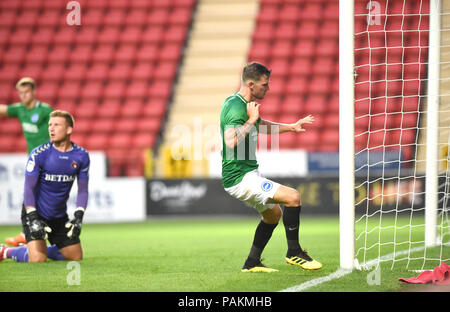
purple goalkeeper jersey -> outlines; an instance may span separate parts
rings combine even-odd
[[[90,160],[88,152],[83,148],[73,143],[71,151],[65,152],[61,152],[56,149],[50,141],[35,148],[30,154],[26,166],[24,201],[26,206],[34,206],[42,217],[49,220],[65,216],[67,212],[67,201],[69,197],[71,189],[76,178],[78,179],[78,190],[77,205],[86,208],[87,202],[87,188],[89,176],[89,170]]]

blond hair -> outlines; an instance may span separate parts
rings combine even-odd
[[[55,110],[50,113],[50,117],[61,117],[65,118],[67,125],[73,128],[74,126],[74,120],[73,116],[69,113],[65,111],[59,110]]]
[[[35,89],[35,82],[33,78],[29,77],[22,77],[16,84],[16,88],[17,90],[20,86],[29,85],[33,88],[31,89]]]

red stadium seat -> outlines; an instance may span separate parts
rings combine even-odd
[[[72,99],[77,98],[80,96],[81,86],[80,88],[80,83],[75,81],[71,81],[69,82],[64,82],[62,86],[58,89],[58,98],[63,99]]]
[[[94,123],[93,123],[91,119],[77,117],[76,121],[76,125],[75,123],[74,126],[76,130],[77,131],[73,132],[79,135],[90,135],[92,131],[92,127]]]
[[[86,78],[90,81],[102,81],[108,77],[109,69],[109,64],[105,63],[93,63],[93,65],[89,68],[87,68],[86,74]]]
[[[83,15],[82,18],[82,23],[83,27],[98,27],[103,24],[103,20],[105,15],[103,13],[103,9],[101,8],[97,8],[89,7]]]
[[[124,63],[114,63],[110,69],[109,72],[109,78],[116,81],[126,81],[130,79],[131,73],[131,67],[132,65],[127,62],[122,62]]]
[[[131,78],[133,81],[140,80],[147,80],[153,77],[153,75],[154,67],[152,63],[147,62],[143,62],[141,63],[137,63],[133,69],[131,71]]]
[[[192,12],[191,8],[179,7],[174,6],[176,7],[175,8],[171,13],[169,16],[169,23],[172,25],[182,25],[185,31],[191,20]]]
[[[85,27],[81,27],[80,31],[77,33],[75,37],[76,47],[78,47],[81,45],[92,45],[96,42],[99,35],[97,28],[98,27],[91,26],[87,26]]]
[[[110,44],[106,45],[104,45],[98,46],[96,50],[93,52],[92,59],[95,63],[101,63],[99,62],[105,63],[109,63],[113,60],[114,52],[115,54],[115,49],[114,45]]]
[[[283,19],[283,22],[279,23],[277,28],[275,29],[274,33],[275,37],[279,40],[286,40],[292,42],[297,39],[297,26],[295,22],[285,22]]]
[[[160,80],[158,79],[169,80],[173,80],[175,77],[177,70],[177,64],[174,62],[169,61],[167,62],[160,62],[154,69],[153,75],[155,79]]]
[[[39,27],[54,27],[62,24],[66,22],[66,14],[61,14],[60,9],[58,10],[45,10],[39,18],[38,23]]]
[[[85,99],[91,99],[89,100],[97,99],[101,98],[103,95],[103,91],[104,87],[102,82],[96,81],[92,81],[90,82],[85,84],[81,90],[81,97]]]
[[[131,143],[132,135],[123,133],[116,133],[110,138],[109,142],[109,146],[112,148],[121,149],[128,149],[132,146]]]
[[[84,80],[86,76],[87,69],[85,64],[75,63],[71,65],[60,74],[62,75],[58,78],[63,79],[67,81],[76,81],[80,82]]]
[[[147,133],[143,132],[145,133],[137,133],[133,138],[133,146],[137,147],[138,148],[153,148],[156,140],[155,135],[152,133]]]
[[[315,50],[316,46],[313,40],[311,39],[300,39],[295,45],[293,51],[295,57],[313,57],[315,54]]]
[[[142,133],[142,132],[146,132],[157,133],[159,130],[161,126],[162,121],[161,118],[157,117],[144,117],[146,118],[141,118],[137,120],[137,130]]]
[[[40,28],[34,33],[33,34],[31,38],[31,44],[39,46],[39,45],[43,45],[46,47],[52,44],[53,42],[53,38],[55,33],[53,29],[54,28],[47,27],[43,27],[45,28]]]
[[[102,116],[102,118],[100,118],[94,122],[92,122],[92,132],[98,134],[96,133],[101,133],[110,134],[114,131],[115,127],[115,120],[111,118],[105,118],[105,116]]]
[[[98,37],[96,41],[100,46],[102,45],[109,44],[113,45],[117,43],[119,40],[120,33],[120,29],[119,26],[112,25],[107,27],[103,28],[103,30],[99,32]]]
[[[136,24],[132,23],[127,23],[127,25],[133,25],[127,27],[122,31],[120,33],[120,38],[119,36],[120,43],[127,44],[137,44],[141,42],[142,34],[142,29],[140,25],[136,26],[133,26]],[[144,14],[145,16],[145,12],[141,12]]]
[[[169,10],[168,10],[164,8],[162,9],[157,8],[153,9],[149,15],[148,15],[146,24],[151,26],[149,27],[156,26],[163,26],[163,27],[167,25],[169,21]]]
[[[22,63],[25,59],[26,50],[25,46],[19,46],[15,45],[10,47],[8,50],[3,53],[5,53],[3,57],[3,62],[8,64],[15,63]]]
[[[4,63],[2,67],[0,69],[0,81],[4,81],[8,83],[8,85],[13,82],[10,81],[15,81],[19,75],[19,64],[15,63],[12,64]]]
[[[181,57],[181,53],[182,53],[181,49],[182,45],[178,43],[167,43],[161,47],[158,57],[159,60],[168,61],[178,62]]]
[[[170,26],[166,31],[164,35],[164,41],[167,42],[178,43],[182,43],[185,41],[186,33],[187,30],[186,27],[178,25],[174,25],[176,26]]]
[[[67,110],[75,116],[77,132],[73,137],[89,150],[101,150],[120,149],[124,156],[121,162],[113,162],[110,167],[117,174],[142,175],[142,165],[141,148],[153,147],[160,132],[180,62],[196,1],[192,0],[98,0],[94,1],[80,0],[83,12],[81,17],[82,27],[65,27],[67,14],[60,13],[65,10],[58,1],[30,0],[26,4],[21,1],[3,1],[0,5],[0,43],[4,48],[0,53],[0,102],[10,102],[19,100],[13,84],[22,76],[29,75],[36,79],[38,84],[37,95],[57,109]],[[24,140],[10,149],[26,148]],[[118,132],[132,133],[136,138],[123,136]],[[17,135],[22,135],[19,124]],[[134,147],[130,150],[132,142]]]
[[[48,53],[48,59],[52,61],[51,62],[52,64],[59,63],[64,63],[68,61],[69,60],[70,52],[70,46],[68,45],[55,45],[52,50],[51,49]]]
[[[93,120],[97,117],[97,113],[98,103],[97,99],[87,99],[85,98],[76,106],[74,114],[78,120],[78,118],[80,118]]]
[[[125,11],[122,9],[111,8],[105,16],[102,24],[106,26],[106,28],[110,28],[111,26],[115,26],[120,27],[124,24],[126,15]]]
[[[165,114],[166,110],[166,101],[162,99],[152,99],[145,103],[145,104],[143,108],[143,115],[147,117],[155,117],[160,118]]]
[[[110,147],[109,140],[110,142],[110,136],[106,134],[94,133],[91,135],[87,136],[86,140],[85,141],[85,148],[89,150],[89,151],[93,151],[98,150],[103,151]]]
[[[139,62],[152,62],[156,60],[157,60],[159,52],[158,46],[153,43],[149,43],[151,44],[143,44],[139,49],[137,52],[136,57],[136,61]]]
[[[134,98],[136,99],[131,99],[125,103],[126,104],[121,107],[120,114],[121,118],[127,119],[132,118],[136,118],[142,116],[143,110],[144,105],[143,104],[141,98]]]
[[[149,95],[153,97],[158,98],[158,97],[168,99],[171,93],[172,89],[172,85],[170,82],[164,81],[155,81],[150,87],[148,91],[149,91]]]
[[[103,102],[98,108],[98,114],[103,118],[115,118],[119,116],[121,107],[120,100],[118,99],[108,99]]]
[[[293,45],[292,41],[288,40],[277,40],[273,45],[271,51],[271,57],[276,59],[279,58],[291,58],[293,54]]]
[[[124,97],[125,95],[126,85],[124,81],[112,80],[105,85],[104,92],[103,97],[104,95],[105,100],[110,100],[108,99],[115,98],[120,99]]]
[[[126,96],[129,98],[137,98],[135,97],[143,98],[147,96],[149,87],[148,83],[145,81],[134,81],[127,87],[126,92]]]
[[[137,131],[137,124],[135,119],[133,118],[123,118],[126,117],[122,115],[122,118],[116,121],[115,126],[115,131],[116,133],[125,134],[131,134]],[[131,137],[128,139],[131,140]]]
[[[122,44],[115,52],[114,59],[114,63],[119,63],[124,62],[131,63],[135,60],[136,54],[136,45],[134,44]]]
[[[0,153],[9,153],[14,152],[14,148],[16,143],[16,138],[11,136],[4,135],[0,135]]]
[[[90,61],[92,57],[93,51],[91,46],[89,45],[76,45],[76,46],[71,52],[70,59],[68,60],[72,63],[86,63]]]
[[[320,135],[319,131],[318,131],[311,126],[312,127],[305,126],[305,128],[308,127],[307,131],[303,133],[297,135],[296,140],[296,145],[297,147],[305,149],[309,151],[313,151],[317,150],[317,149],[320,144]]]

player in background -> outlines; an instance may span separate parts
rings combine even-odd
[[[227,98],[221,108],[220,123],[223,147],[222,152],[222,183],[227,193],[253,207],[259,212],[262,218],[256,229],[252,246],[242,269],[243,272],[273,272],[277,270],[266,267],[261,262],[261,255],[281,217],[284,224],[288,248],[285,259],[287,263],[309,270],[321,269],[322,265],[310,257],[301,247],[299,241],[299,229],[301,204],[300,194],[296,190],[265,178],[258,171],[258,163],[255,156],[258,132],[274,135],[286,132],[304,132],[303,125],[312,123],[315,119],[310,115],[292,124],[281,124],[261,119],[259,115],[259,104],[254,100],[262,100],[269,89],[269,80],[271,72],[264,65],[254,62],[246,65],[243,70],[240,90]],[[280,205],[285,207],[283,212]]]
[[[0,115],[2,115],[19,119],[27,144],[27,152],[28,154],[36,147],[48,141],[49,139],[48,127],[49,115],[52,111],[51,106],[36,99],[35,94],[35,81],[29,77],[24,77],[17,82],[16,86],[21,102],[10,105],[0,104]],[[13,237],[9,237],[5,239],[5,242],[10,245],[15,246],[26,243],[25,237],[23,233],[21,233]]]
[[[90,162],[88,151],[70,141],[74,123],[73,117],[67,112],[57,110],[50,113],[49,127],[50,141],[39,146],[30,153],[26,166],[24,193],[24,205],[22,211],[22,224],[27,242],[27,246],[13,247],[8,247],[4,245],[0,247],[0,261],[7,258],[11,258],[18,262],[43,262],[50,258],[56,260],[81,260],[83,256],[81,243],[79,238],[84,214],[88,200],[88,184],[89,178],[88,174]],[[77,179],[78,191],[74,216],[70,221],[67,214],[67,202],[74,180]],[[52,246],[46,246],[47,237]]]

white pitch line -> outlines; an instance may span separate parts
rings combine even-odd
[[[338,270],[326,276],[320,277],[306,282],[301,284],[284,289],[278,292],[299,292],[332,280],[340,278],[352,272],[352,270],[338,269]],[[361,267],[369,268],[373,266],[379,262],[389,260],[396,256],[402,255],[423,250],[426,247],[417,247],[409,250],[405,250],[389,254],[382,257],[371,260],[361,264]]]
[[[333,273],[326,276],[314,279],[296,286],[291,287],[280,291],[281,292],[298,292],[303,291],[311,287],[313,287],[323,283],[326,282],[342,277],[353,271],[349,270],[339,269]]]

